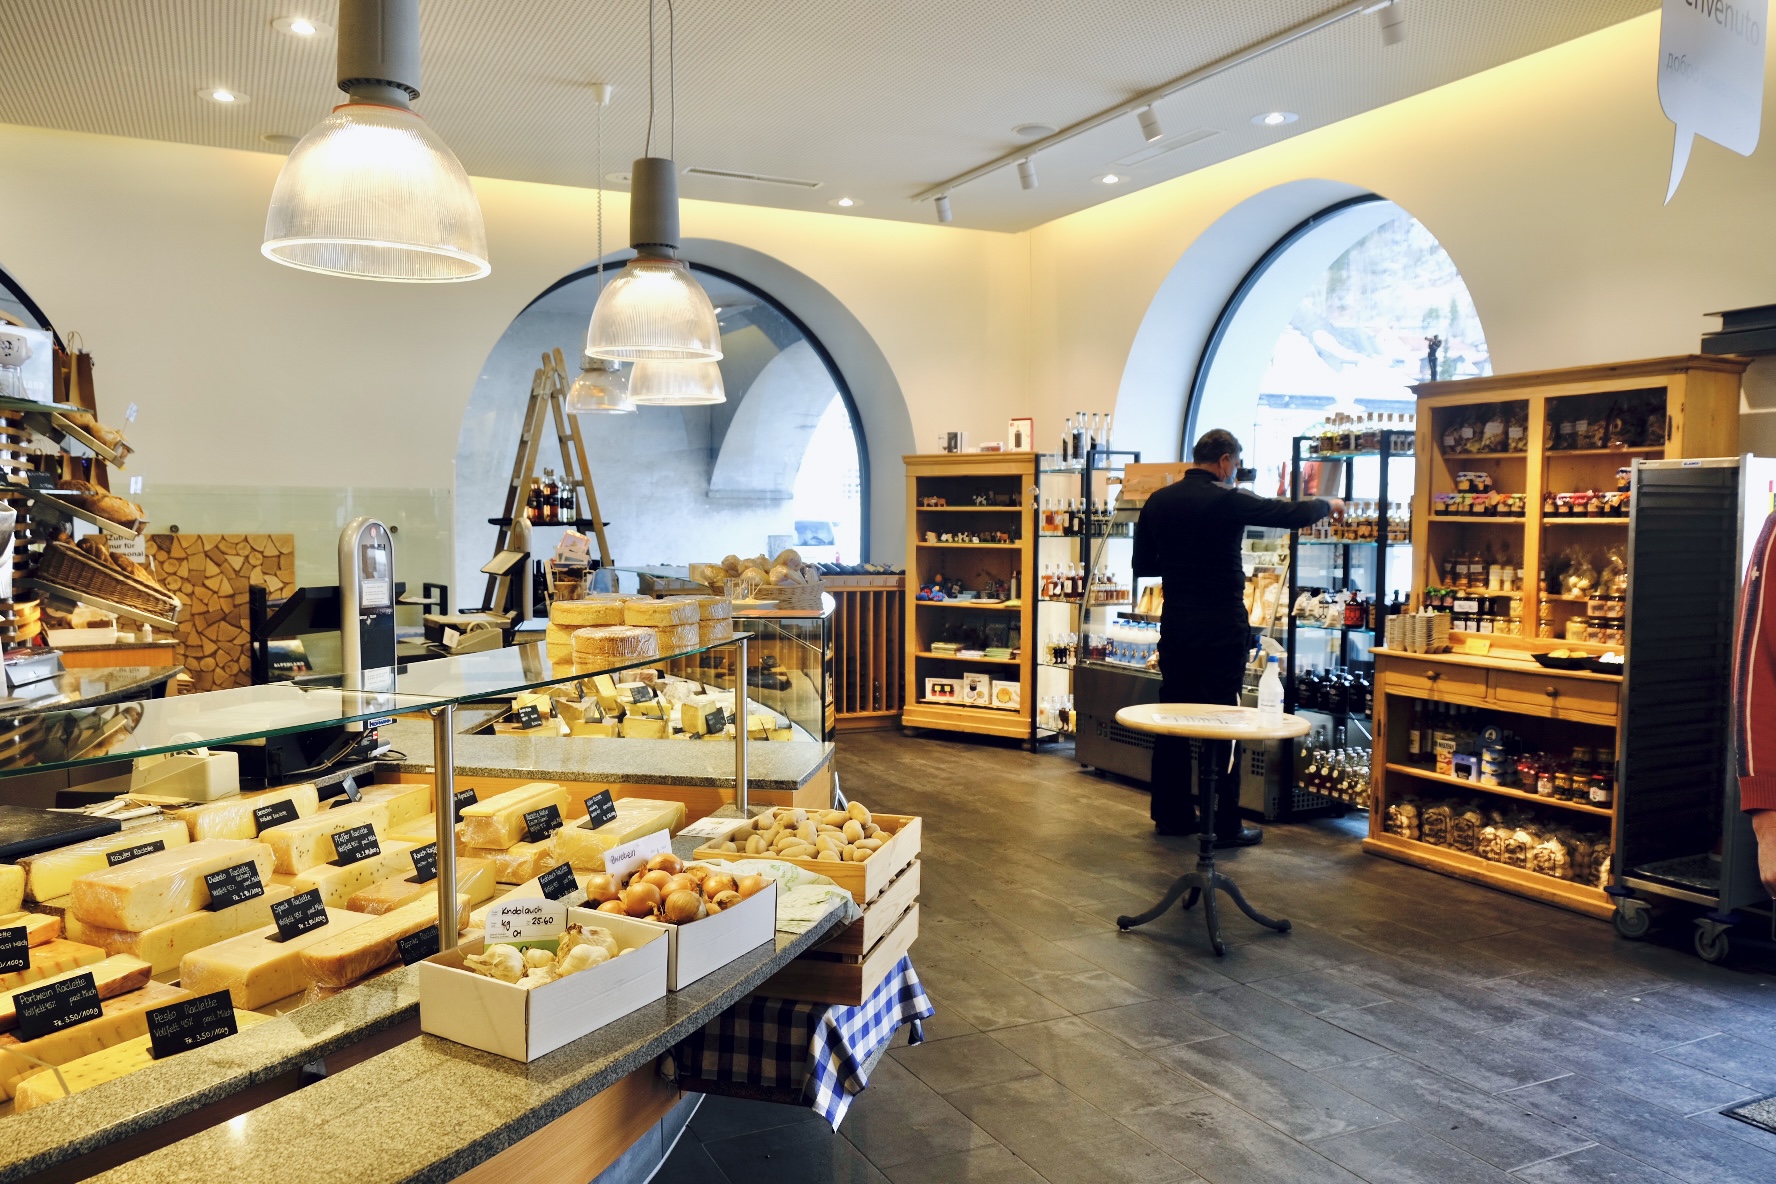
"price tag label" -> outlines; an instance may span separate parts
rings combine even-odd
[[[475,789],[465,789],[454,792],[453,801],[453,822],[461,822],[463,810],[467,807],[477,803],[478,799]]]
[[[352,804],[362,801],[362,793],[354,777],[348,775],[341,784],[345,796]]]
[[[542,723],[542,717],[537,707],[533,704],[528,704],[517,709],[515,713],[516,722],[520,728],[529,729],[540,727]]]
[[[264,892],[257,866],[253,861],[250,861],[205,875],[205,883],[211,897],[209,904],[205,906],[208,911],[216,911],[262,896]]]
[[[404,966],[409,966],[439,952],[440,948],[440,931],[435,924],[397,940],[398,953]]]
[[[109,552],[114,555],[122,555],[140,562],[146,562],[147,556],[145,535],[133,535],[128,538],[111,537],[107,539]]]
[[[1478,637],[1465,638],[1462,653],[1473,655],[1489,655],[1491,643],[1488,639]]]
[[[553,803],[540,809],[528,812],[523,816],[527,832],[527,841],[535,843],[546,841],[563,823],[558,806]]]
[[[552,901],[562,900],[579,887],[571,864],[562,864],[543,873],[538,878],[539,884],[545,897]]]
[[[718,705],[705,713],[704,722],[705,735],[720,736],[724,731],[729,721],[726,711]]]
[[[415,872],[408,882],[426,883],[436,879],[438,873],[437,862],[437,845],[435,841],[413,849],[410,854]]]
[[[620,882],[647,863],[653,856],[671,851],[671,837],[668,830],[660,830],[605,852],[606,872]]]
[[[166,849],[164,840],[155,840],[150,842],[139,844],[126,848],[106,852],[107,867],[114,867]]]
[[[380,847],[373,825],[368,823],[336,832],[332,837],[337,857],[329,863],[335,866],[347,866],[380,855]]]
[[[101,1016],[102,1009],[93,974],[89,971],[73,977],[52,982],[41,987],[15,991],[12,997],[17,1015],[20,1040],[30,1041]]]
[[[585,800],[589,829],[596,829],[615,821],[618,817],[611,791],[601,791]]]
[[[488,909],[484,931],[485,942],[489,944],[549,941],[558,938],[565,930],[568,905],[535,897],[495,903]]]
[[[319,889],[312,889],[285,900],[271,904],[271,912],[278,931],[277,936],[268,939],[282,942],[328,924],[328,919],[321,894]]]
[[[0,974],[28,970],[30,962],[29,952],[28,929],[23,925],[0,930]]]
[[[1456,599],[1453,603],[1453,612],[1467,614],[1479,613],[1480,609],[1480,601],[1473,599]]]
[[[224,990],[148,1011],[147,1016],[153,1057],[159,1059],[202,1047],[236,1034],[237,1026],[230,991]]]
[[[292,801],[287,800],[254,809],[254,816],[259,832],[299,820],[299,812],[296,804]]]
[[[638,683],[634,684],[623,684],[630,687],[631,703],[642,703],[652,701],[657,697],[655,689],[646,683]]]
[[[710,839],[724,837],[738,828],[741,824],[741,820],[736,818],[708,817],[680,828],[678,838]]]

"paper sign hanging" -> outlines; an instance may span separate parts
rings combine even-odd
[[[1695,137],[1699,135],[1745,157],[1753,152],[1759,141],[1764,84],[1767,0],[1663,0],[1658,79],[1659,100],[1665,114],[1676,126],[1667,204],[1683,178]]]

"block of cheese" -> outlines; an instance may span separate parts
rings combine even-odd
[[[417,844],[391,840],[381,844],[381,854],[343,867],[323,864],[293,875],[285,882],[298,894],[317,888],[326,907],[344,909],[352,895],[390,876],[412,874],[411,852]]]
[[[32,948],[44,945],[62,936],[62,919],[56,915],[32,912],[18,912],[0,915],[0,930],[23,926],[27,932],[27,945]]]
[[[75,879],[71,891],[72,913],[85,922],[107,928],[142,931],[205,907],[211,899],[204,876],[248,861],[256,864],[263,883],[274,868],[272,849],[262,841],[207,839],[152,855],[104,871],[88,873]]]
[[[373,827],[379,839],[388,834],[391,822],[391,806],[387,801],[372,802],[367,800],[333,808],[265,832],[261,839],[273,849],[275,871],[289,875],[299,874],[338,857],[331,835],[336,832],[368,824]]]
[[[652,629],[623,626],[578,629],[574,639],[574,657],[576,672],[584,665],[587,673],[659,657],[658,641]]]
[[[200,910],[141,932],[91,926],[70,915],[67,922],[70,939],[99,948],[107,955],[127,954],[148,962],[156,975],[176,970],[186,953],[272,923],[271,905],[290,898],[295,893],[287,886],[267,882],[262,896],[216,911]]]
[[[563,827],[551,839],[555,865],[570,863],[579,871],[604,871],[604,854],[612,848],[663,829],[674,832],[684,825],[686,806],[680,802],[640,798],[623,798],[614,802],[618,818],[594,830],[575,825]]]
[[[676,596],[657,599],[638,599],[627,602],[624,606],[624,621],[625,625],[655,628],[657,627],[695,624],[700,615],[698,598],[691,596]]]
[[[123,1042],[104,1050],[79,1057],[59,1067],[60,1074],[45,1072],[26,1078],[19,1083],[13,1102],[14,1112],[24,1112],[131,1074],[154,1064],[151,1035],[144,1035]],[[274,1018],[252,1012],[234,1010],[237,1031],[242,1031]]]
[[[477,848],[473,847],[466,848],[468,858],[487,861],[493,868],[496,882],[502,884],[517,884],[533,878],[557,865],[551,841],[537,843],[521,842],[504,849]]]
[[[0,1032],[16,1029],[19,1023],[16,1004],[16,993],[35,989],[79,975],[91,973],[100,1000],[114,997],[144,986],[152,976],[152,969],[147,962],[129,955],[119,955],[41,979],[0,994]]]
[[[362,801],[387,803],[390,809],[390,826],[397,826],[431,813],[433,808],[434,796],[432,785],[425,783],[398,783],[368,787],[362,791]]]
[[[275,941],[277,930],[275,924],[253,929],[224,941],[189,953],[180,961],[180,984],[197,996],[228,990],[236,1008],[254,1010],[307,989],[313,981],[304,969],[300,954],[319,943],[349,932],[373,918],[364,913],[327,908],[327,924],[282,942]]]
[[[61,1065],[148,1034],[147,1012],[191,998],[190,991],[151,981],[143,987],[102,1002],[102,1016],[31,1041],[20,1041],[16,1033],[0,1033],[0,1092],[10,1099],[22,1081],[45,1071],[44,1064]]]
[[[549,619],[552,626],[576,628],[581,627],[619,625],[624,623],[624,604],[632,598],[624,595],[611,594],[570,601],[556,601],[550,606]]]
[[[689,597],[697,603],[699,611],[699,619],[705,621],[724,620],[731,619],[733,611],[732,601],[728,597],[712,595],[700,595]]]
[[[576,737],[595,738],[599,737],[612,738],[621,737],[621,722],[615,718],[608,718],[602,721],[594,723],[583,723],[570,725],[570,735]]]
[[[185,822],[193,841],[208,839],[253,839],[259,834],[254,810],[286,801],[294,802],[299,817],[312,816],[319,808],[318,792],[313,785],[305,783],[271,790],[241,794],[237,797],[215,802],[166,810],[167,815]]]
[[[436,815],[427,813],[409,821],[392,826],[388,834],[388,839],[408,841],[418,844],[422,844],[436,840]]]
[[[429,893],[436,894],[438,886],[436,880],[424,883],[414,883],[410,875],[397,874],[352,894],[346,906],[350,911],[376,915],[386,913],[412,902]],[[469,898],[472,906],[488,900],[496,889],[494,866],[491,861],[478,859],[459,859],[457,866],[457,890]]]
[[[0,912],[18,912],[23,902],[26,880],[24,869],[14,864],[0,864]]]
[[[795,739],[795,730],[791,728],[774,728],[768,730],[768,740],[776,742],[789,742]]]
[[[720,619],[718,620],[705,620],[698,623],[700,645],[706,646],[733,640],[734,634],[732,619]]]
[[[653,630],[656,635],[659,652],[663,655],[681,653],[697,648],[701,635],[700,623],[695,621],[686,624],[660,627]]]
[[[103,837],[20,858],[18,864],[26,874],[25,899],[34,901],[51,899],[69,894],[75,877],[88,872],[105,870],[111,866],[107,858],[109,854],[159,842],[167,849],[188,845],[190,838],[185,822],[172,818],[162,818]]]
[[[462,810],[459,833],[464,843],[478,848],[507,848],[527,838],[524,814],[555,805],[564,821],[572,816],[569,796],[562,785],[550,782],[534,782],[490,797]],[[583,804],[577,814],[584,814]]]
[[[381,915],[351,914],[362,919],[355,927],[329,934],[322,940],[305,947],[299,952],[304,972],[315,984],[325,987],[343,987],[398,958],[397,941],[436,923],[438,918],[436,894]],[[467,928],[470,918],[467,897],[458,894],[459,928]]]
[[[621,726],[621,736],[627,739],[666,739],[668,735],[668,728],[665,721],[637,716],[626,717]]]
[[[0,991],[8,991],[34,984],[104,960],[105,952],[96,946],[63,939],[53,939],[29,950],[30,965],[24,969],[0,974]]]
[[[68,915],[71,903],[71,896],[63,896],[51,900],[35,902],[33,907],[36,912],[43,915],[51,916],[63,921],[64,926]]]

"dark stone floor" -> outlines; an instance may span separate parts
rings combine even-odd
[[[1776,1183],[1776,1137],[1718,1115],[1731,1102],[1776,1091],[1776,956],[1730,970],[1700,963],[1679,927],[1665,944],[1623,942],[1607,924],[1361,854],[1350,821],[1269,827],[1265,845],[1223,857],[1257,907],[1294,920],[1292,934],[1271,934],[1224,910],[1232,950],[1219,961],[1207,950],[1196,915],[1175,912],[1131,934],[1118,933],[1111,918],[1146,907],[1190,860],[1187,841],[1154,837],[1143,792],[1080,771],[1068,757],[888,732],[845,735],[838,749],[845,793],[873,808],[925,817],[921,936],[912,955],[937,1009],[923,1045],[892,1050],[836,1135],[809,1110],[707,1098],[656,1184],[823,1184],[828,1181],[1125,1184],[1206,1180],[1218,1184],[1512,1184]]]

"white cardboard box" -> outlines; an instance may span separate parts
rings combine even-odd
[[[629,953],[530,991],[462,969],[462,957],[483,950],[479,939],[429,957],[419,967],[421,1028],[424,1032],[519,1061],[530,1062],[666,995],[670,941],[662,926],[575,908],[568,911],[569,923],[607,928]]]
[[[694,922],[678,926],[646,921],[635,922],[665,933],[669,941],[667,983],[669,991],[678,991],[759,946],[775,940],[777,884],[773,882],[738,905]]]

